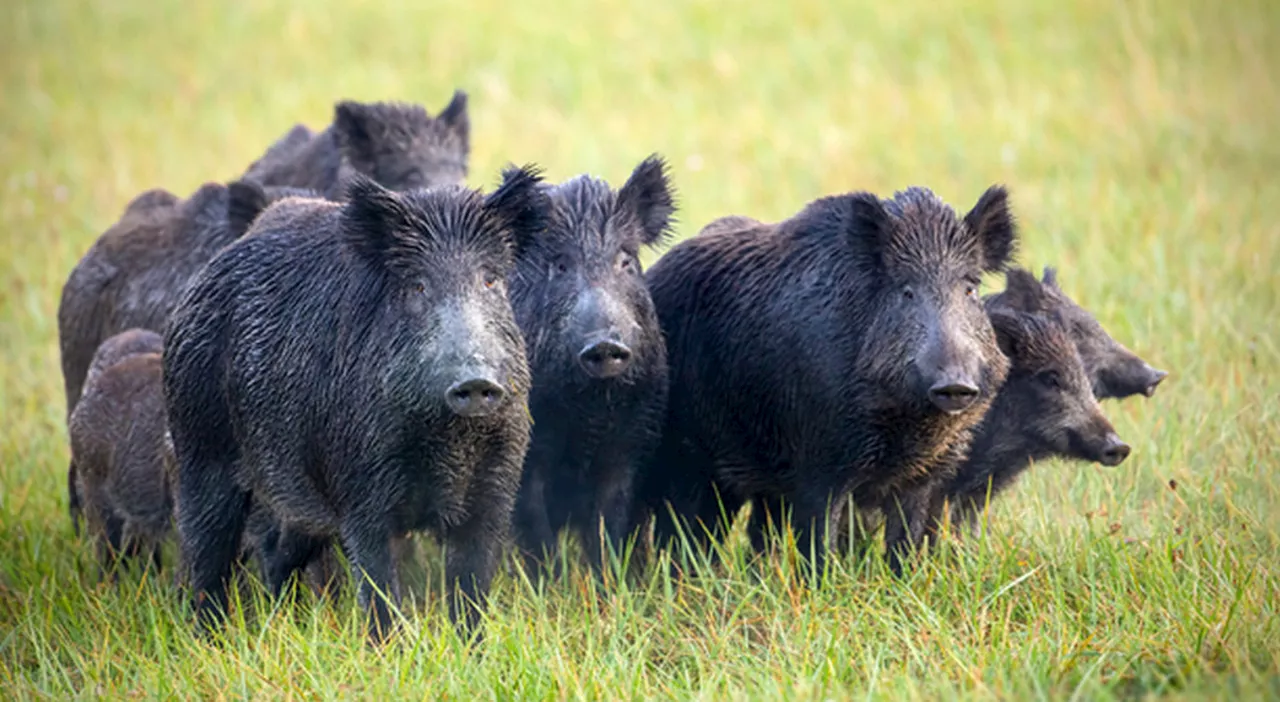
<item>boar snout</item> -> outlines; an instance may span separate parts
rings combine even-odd
[[[927,323],[928,333],[921,353],[916,362],[929,402],[945,414],[954,415],[964,412],[979,400],[981,392],[982,356],[981,349],[960,315],[939,308],[933,311]]]
[[[634,354],[629,342],[635,339],[635,335],[639,328],[633,314],[614,292],[601,287],[589,287],[580,294],[572,314],[571,344],[582,343],[577,358],[580,365],[590,377],[601,379],[614,378],[626,372],[631,365]]]
[[[471,378],[451,385],[446,392],[446,404],[452,412],[463,417],[481,417],[491,414],[501,406],[507,394],[503,388],[493,381],[483,378]]]
[[[1148,382],[1143,393],[1147,397],[1153,397],[1157,387],[1169,374],[1165,371],[1146,366],[1148,374]]]
[[[633,358],[633,354],[630,348],[622,342],[607,338],[590,343],[579,353],[578,360],[587,373],[594,378],[603,379],[616,377],[624,373],[630,366]]]
[[[1121,349],[1116,361],[1103,361],[1094,372],[1094,395],[1100,399],[1113,398],[1121,399],[1135,395],[1143,395],[1150,397],[1154,394],[1158,385],[1168,376],[1167,372],[1153,367],[1126,349]]]
[[[1096,461],[1107,466],[1117,466],[1130,455],[1131,447],[1126,443],[1114,432],[1110,432],[1105,436],[1098,453]]]

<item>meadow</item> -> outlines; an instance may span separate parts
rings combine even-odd
[[[924,698],[1097,699],[1146,697],[1261,699],[1280,697],[1280,177],[1280,7],[1266,1],[1122,0],[869,3],[565,0],[555,3],[445,2],[243,2],[13,0],[0,7],[0,660],[0,696],[8,699],[141,698],[762,699]],[[803,579],[786,556],[753,561],[736,539],[724,564],[675,583],[655,568],[635,581],[601,584],[580,571],[538,586],[512,572],[497,581],[483,643],[468,646],[448,625],[437,594],[438,558],[429,538],[419,540],[423,569],[395,645],[369,648],[350,595],[330,607],[305,594],[282,606],[251,590],[221,639],[199,640],[167,575],[133,574],[115,587],[98,582],[90,541],[73,536],[66,510],[67,449],[55,319],[60,288],[76,261],[137,192],[159,186],[185,197],[203,182],[231,180],[292,124],[327,125],[336,99],[403,99],[440,110],[456,86],[471,94],[471,186],[492,187],[504,163],[538,162],[555,181],[586,171],[620,183],[649,152],[668,157],[679,194],[679,237],[725,213],[782,219],[820,195],[863,189],[884,195],[913,184],[928,185],[963,212],[994,181],[1008,184],[1022,229],[1022,264],[1059,266],[1062,285],[1121,341],[1171,375],[1154,396],[1104,405],[1134,455],[1120,467],[1044,462],[993,508],[983,540],[948,543],[902,581],[875,559],[838,559],[824,583]]]

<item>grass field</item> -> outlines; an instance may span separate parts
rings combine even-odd
[[[872,3],[563,0],[557,7],[493,2],[234,3],[13,1],[0,6],[0,597],[0,697],[365,698],[1008,698],[1127,698],[1154,694],[1242,699],[1280,696],[1280,277],[1280,7],[1268,2],[1084,2]],[[1154,398],[1105,405],[1135,454],[1120,468],[1044,463],[997,505],[984,542],[952,545],[902,583],[875,561],[839,561],[828,583],[810,588],[783,559],[751,565],[737,546],[724,569],[675,584],[655,573],[631,585],[602,588],[579,573],[539,588],[512,576],[499,579],[484,644],[469,648],[451,632],[434,594],[410,610],[397,645],[367,648],[350,597],[331,608],[307,598],[285,608],[258,601],[213,645],[194,638],[166,578],[125,577],[117,589],[96,582],[91,543],[73,537],[65,511],[66,445],[56,331],[58,291],[74,263],[135,193],[160,185],[184,196],[206,180],[230,180],[291,124],[326,125],[336,98],[417,100],[437,111],[456,86],[470,91],[473,126],[472,185],[490,187],[504,162],[539,162],[555,180],[586,170],[618,181],[653,150],[669,157],[680,194],[682,237],[723,213],[781,219],[821,194],[924,184],[965,210],[992,181],[1009,184],[1023,229],[1023,263],[1059,265],[1064,286],[1117,337],[1171,375]],[[422,584],[439,574],[428,542]]]

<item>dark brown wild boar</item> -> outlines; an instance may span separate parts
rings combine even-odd
[[[892,503],[886,537],[895,570],[902,552],[923,537],[931,494],[964,457],[971,434],[1004,380],[1008,366],[977,293],[981,274],[1005,268],[1015,248],[1016,232],[1005,189],[992,186],[963,218],[926,188],[912,188],[884,200],[865,192],[821,198],[787,221],[752,227],[743,217],[676,245],[650,269],[647,278],[668,348],[670,393],[661,446],[642,477],[641,508],[657,515],[657,540],[669,541],[678,525],[668,515],[669,507],[695,538],[744,503],[754,502],[752,532],[757,544],[767,516],[788,507],[802,550],[824,558],[833,519],[849,500],[862,509],[881,509]]]
[[[165,464],[172,460],[166,430],[161,371],[162,337],[146,329],[130,329],[107,339],[99,347],[89,368],[83,395],[69,418],[69,434],[74,464],[78,466],[76,491],[82,498],[88,530],[97,540],[100,565],[105,575],[111,573],[118,559],[139,556],[160,568],[160,546],[171,530],[172,500]]]

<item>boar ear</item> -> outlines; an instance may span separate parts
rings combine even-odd
[[[1043,270],[1042,281],[1043,285],[1057,289],[1060,289],[1057,282],[1056,273],[1056,269],[1052,267],[1046,266]]]
[[[999,348],[1006,357],[1013,359],[1019,356],[1026,347],[1031,333],[1025,314],[1014,310],[998,308],[988,309],[988,315],[994,331]]]
[[[641,242],[646,246],[652,247],[666,242],[670,235],[673,216],[676,208],[667,164],[659,155],[653,154],[639,164],[617,194],[617,204],[620,210],[633,212],[641,224]]]
[[[228,231],[234,239],[244,235],[257,217],[269,205],[269,199],[263,187],[254,180],[244,179],[229,183],[228,188],[227,213]]]
[[[347,203],[343,208],[344,231],[352,248],[370,260],[384,263],[394,259],[396,253],[413,247],[412,239],[405,236],[406,230],[410,229],[414,218],[402,197],[397,193],[387,189],[368,177],[358,174],[351,177],[346,186]]]
[[[981,241],[983,269],[988,272],[997,272],[1005,269],[1015,252],[1017,240],[1016,224],[1009,205],[1007,190],[1002,186],[994,185],[987,189],[973,208],[963,219],[967,229]]]
[[[450,129],[454,131],[464,138],[469,137],[470,126],[468,108],[468,94],[461,90],[456,90],[450,102],[440,113],[436,119]]]
[[[517,251],[524,250],[545,227],[550,207],[550,199],[540,186],[542,180],[541,169],[531,164],[520,167],[509,166],[503,170],[501,185],[485,198],[483,206],[486,212],[497,221],[500,226],[509,231]]]
[[[127,204],[124,215],[143,212],[154,209],[167,208],[173,207],[180,202],[179,198],[167,190],[156,188],[147,191],[137,196]]]
[[[1006,271],[1006,289],[998,296],[1001,304],[1012,310],[1023,312],[1041,312],[1047,308],[1047,301],[1042,284],[1036,278],[1033,273],[1021,268],[1013,268]]]
[[[334,126],[335,134],[340,151],[359,172],[371,173],[376,159],[376,143],[379,118],[372,106],[352,101],[342,101],[335,106]]]
[[[850,228],[852,233],[873,243],[877,250],[882,250],[889,245],[893,229],[893,225],[889,214],[880,198],[870,192],[855,192],[850,197],[851,219]]]

